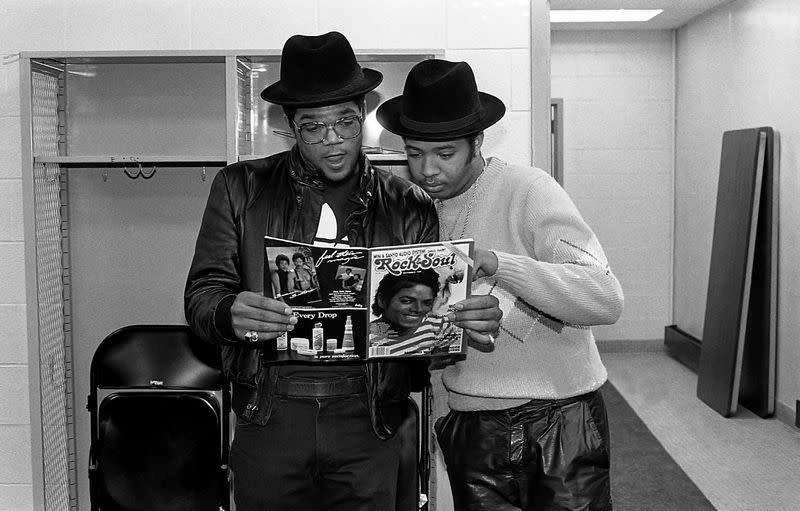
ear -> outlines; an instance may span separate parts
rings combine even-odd
[[[473,144],[473,150],[475,154],[480,154],[480,150],[481,150],[484,139],[484,132],[480,132],[476,137]]]

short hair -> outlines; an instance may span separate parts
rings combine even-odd
[[[275,265],[279,267],[281,262],[284,261],[288,264],[291,262],[289,258],[284,254],[278,254],[275,258]]]
[[[295,252],[292,256],[292,261],[299,258],[304,262],[306,261],[306,256],[301,252]]]
[[[378,298],[380,297],[387,301],[391,300],[399,291],[418,285],[424,285],[430,288],[435,298],[439,291],[439,275],[435,270],[427,269],[411,273],[407,273],[396,275],[388,273],[383,277],[378,286],[371,308],[374,315],[379,316],[383,315],[384,309],[378,302]]]
[[[470,161],[478,156],[479,152],[476,147],[475,143],[478,137],[484,133],[481,131],[476,133],[468,135],[465,138],[470,149],[471,153]]]

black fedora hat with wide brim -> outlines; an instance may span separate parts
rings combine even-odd
[[[280,80],[265,88],[261,93],[261,97],[268,102],[291,107],[309,107],[329,105],[347,101],[363,95],[377,87],[383,81],[383,76],[379,71],[361,67],[358,63],[350,43],[341,33],[333,31],[319,36],[295,35],[289,38],[283,48],[281,59]]]
[[[478,133],[501,119],[505,112],[505,106],[500,99],[490,94],[478,91],[473,72],[466,62],[451,62],[439,59],[429,59],[416,64],[409,72],[402,95],[388,100],[377,109],[376,116],[381,125],[389,131],[403,137],[421,140],[450,140]]]

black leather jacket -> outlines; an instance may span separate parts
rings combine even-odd
[[[264,425],[269,418],[278,370],[261,364],[261,350],[235,338],[230,322],[230,308],[237,294],[244,290],[263,293],[264,234],[307,243],[313,242],[323,200],[323,184],[316,170],[306,165],[295,147],[291,150],[262,159],[236,163],[223,168],[214,179],[202,221],[185,290],[185,312],[188,323],[199,336],[221,346],[223,367],[232,384],[232,406],[238,418]],[[350,245],[367,247],[429,242],[438,240],[438,220],[432,200],[420,188],[383,170],[374,168],[362,155],[360,194],[351,198],[359,204],[346,222]],[[429,376],[425,360],[371,362],[364,365],[373,429],[378,437],[387,438],[393,435],[400,421],[399,407],[394,404],[407,398],[409,392],[421,390]]]

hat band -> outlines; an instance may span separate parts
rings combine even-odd
[[[422,122],[413,120],[409,118],[404,114],[400,113],[400,121],[407,127],[418,131],[430,130],[438,132],[459,129],[470,125],[481,119],[481,112],[479,111],[451,121],[431,122]]]

